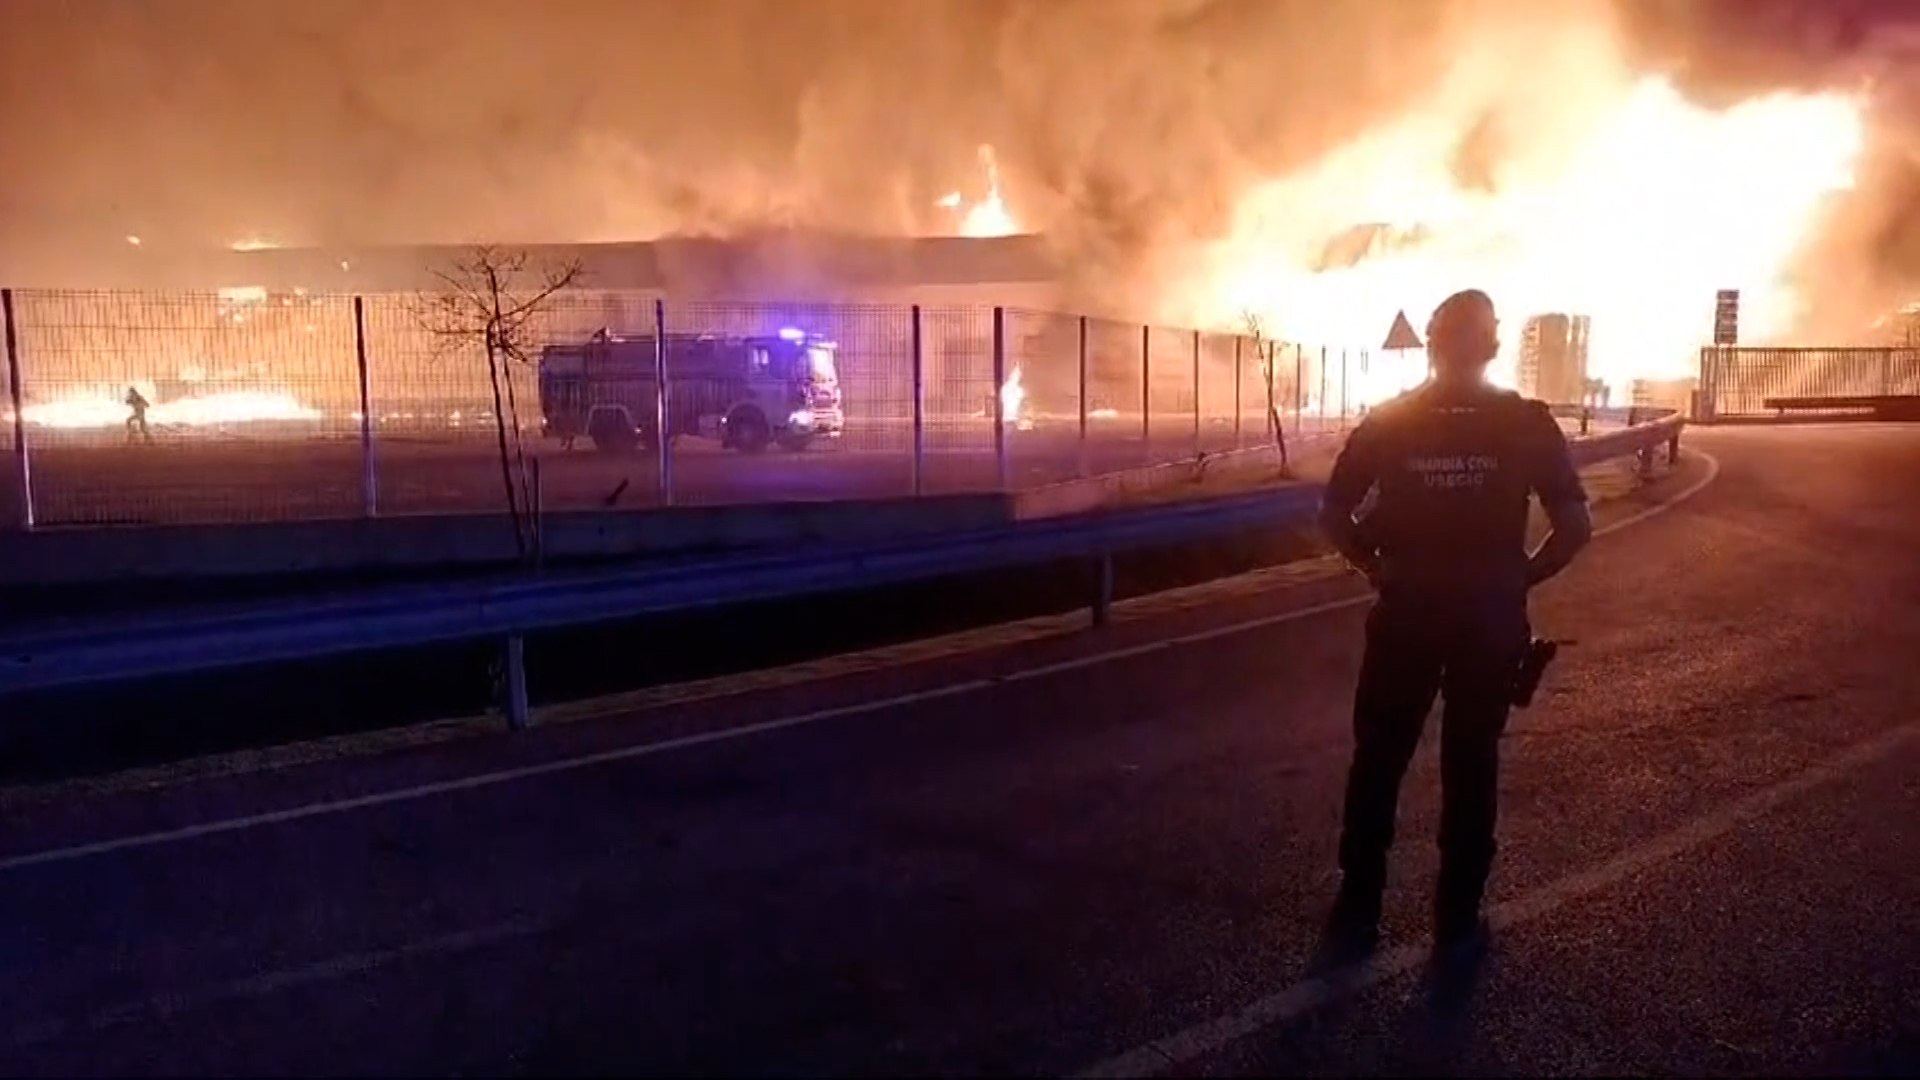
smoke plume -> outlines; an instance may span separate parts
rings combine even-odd
[[[1697,100],[1726,104],[1781,88],[1878,85],[1880,108],[1858,195],[1838,211],[1820,250],[1823,288],[1889,294],[1920,277],[1920,186],[1903,90],[1873,58],[1899,0],[911,0],[411,0],[318,0],[290,5],[233,0],[73,0],[16,6],[0,39],[0,127],[9,161],[0,199],[0,246],[14,267],[70,266],[126,252],[125,235],[140,235],[144,249],[217,246],[255,238],[283,245],[642,239],[671,235],[726,236],[772,229],[901,235],[948,231],[940,194],[978,180],[977,146],[997,148],[1008,202],[1026,226],[1046,233],[1077,280],[1118,308],[1152,275],[1178,273],[1186,253],[1225,230],[1240,193],[1321,154],[1427,94],[1484,36],[1527,22],[1616,23],[1647,70],[1667,70]],[[1525,116],[1490,114],[1463,133],[1454,166],[1466,185],[1496,184],[1501,158],[1530,139]]]

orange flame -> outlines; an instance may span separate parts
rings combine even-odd
[[[322,413],[297,401],[291,394],[276,392],[233,391],[153,403],[147,410],[147,420],[153,427],[197,427],[273,421],[311,421],[320,419]],[[71,430],[116,428],[125,424],[132,412],[123,399],[125,391],[102,386],[89,393],[24,406],[21,414],[26,423],[42,428]],[[141,393],[152,400],[152,387],[144,387]]]
[[[1373,361],[1354,392],[1356,401],[1380,400],[1425,374],[1423,356],[1382,357],[1381,347],[1396,310],[1405,310],[1417,328],[1442,297],[1473,286],[1491,293],[1503,314],[1504,353],[1492,375],[1510,382],[1520,326],[1530,314],[1560,312],[1591,317],[1589,375],[1623,388],[1635,377],[1672,377],[1690,372],[1711,326],[1715,289],[1742,289],[1742,340],[1763,340],[1789,331],[1800,310],[1791,279],[1792,260],[1834,192],[1849,188],[1864,134],[1860,102],[1845,95],[1776,94],[1717,112],[1689,103],[1663,77],[1633,77],[1610,49],[1578,56],[1558,86],[1566,100],[1519,107],[1530,123],[1507,133],[1507,152],[1490,184],[1463,183],[1457,162],[1464,135],[1487,115],[1489,88],[1473,85],[1486,66],[1467,62],[1452,84],[1416,112],[1350,141],[1303,172],[1261,185],[1239,204],[1231,238],[1211,251],[1211,276],[1174,299],[1174,307],[1207,324],[1235,324],[1252,312],[1281,339],[1372,351]]]
[[[977,238],[999,237],[1018,234],[1023,231],[1007,207],[1000,189],[1000,179],[996,155],[991,145],[981,145],[977,151],[987,184],[987,194],[980,202],[969,204],[959,191],[950,192],[937,201],[937,205],[958,214],[958,235]]]

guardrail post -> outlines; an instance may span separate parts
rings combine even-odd
[[[1112,552],[1102,552],[1094,561],[1093,572],[1094,584],[1091,608],[1091,622],[1096,627],[1108,625],[1110,619],[1114,581]]]
[[[367,517],[375,517],[378,513],[378,486],[371,398],[371,385],[365,326],[364,298],[356,294],[352,303],[360,412],[360,435],[362,454],[362,480],[363,514]]]
[[[1078,427],[1077,476],[1084,478],[1091,474],[1088,450],[1089,420],[1088,378],[1089,340],[1089,320],[1083,315],[1078,318]]]
[[[1142,389],[1141,403],[1142,407],[1141,438],[1143,462],[1152,463],[1151,438],[1151,326],[1143,324],[1141,328],[1141,346],[1140,350]]]
[[[1201,373],[1201,332],[1195,329],[1192,333],[1192,381],[1193,413],[1192,418],[1193,456],[1197,458],[1201,455],[1202,441],[1202,419],[1200,393]]]
[[[916,304],[911,307],[911,378],[912,384],[911,429],[912,435],[911,492],[916,498],[924,494],[925,444],[925,385],[923,315],[921,306]]]
[[[0,289],[0,320],[4,320],[4,338],[12,415],[16,477],[20,492],[22,529],[31,530],[35,527],[35,510],[29,449],[24,411],[24,389],[17,337],[13,289]]]
[[[656,382],[655,409],[655,436],[657,463],[657,484],[659,501],[668,507],[674,504],[671,439],[669,428],[670,409],[664,299],[655,299],[654,352],[653,370]]]
[[[1007,376],[1006,363],[1005,309],[997,305],[993,310],[993,430],[997,485],[999,491],[1005,492],[1011,489],[1004,396]]]
[[[502,647],[501,664],[503,669],[501,709],[511,730],[518,731],[527,729],[531,722],[526,680],[523,635],[511,634],[505,638]]]
[[[1668,462],[1670,467],[1677,465],[1680,448],[1681,433],[1677,427],[1668,440]]]

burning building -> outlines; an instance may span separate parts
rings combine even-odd
[[[1526,321],[1520,344],[1516,385],[1522,393],[1551,403],[1562,404],[1580,403],[1588,396],[1588,341],[1590,321],[1586,316],[1555,314],[1535,315]]]

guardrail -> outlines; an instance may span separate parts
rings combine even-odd
[[[1112,596],[1112,558],[1126,551],[1205,539],[1257,527],[1308,522],[1319,504],[1318,485],[1299,484],[1249,495],[1009,525],[931,541],[837,547],[804,555],[747,555],[449,584],[390,587],[351,597],[294,600],[84,624],[0,640],[0,694],[459,640],[501,638],[506,672],[505,712],[513,727],[525,726],[528,716],[523,658],[524,637],[533,632],[606,620],[828,593],[1050,562],[1086,560],[1092,569],[1090,605],[1096,625],[1105,621]],[[1673,461],[1685,418],[1671,414],[1652,422],[1570,442],[1580,466],[1635,454],[1650,468],[1656,449],[1665,444]]]

